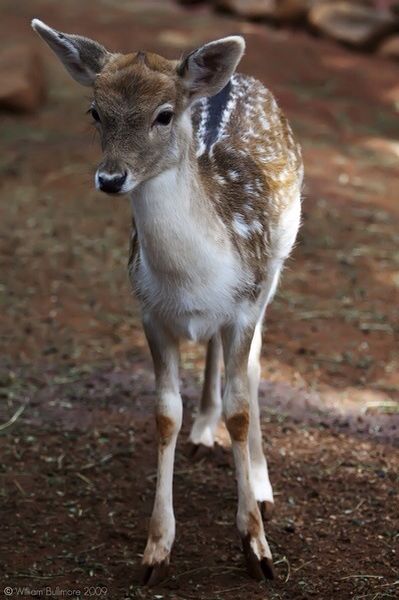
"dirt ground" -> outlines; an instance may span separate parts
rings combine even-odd
[[[398,524],[399,409],[398,342],[399,238],[398,169],[399,100],[398,65],[356,53],[296,31],[272,30],[261,24],[247,24],[198,8],[186,10],[168,1],[101,0],[97,1],[1,0],[0,45],[29,40],[43,52],[48,80],[48,97],[41,111],[32,117],[0,114],[0,195],[1,331],[0,410],[1,594],[8,585],[14,596],[99,597],[110,599],[257,600],[264,599],[373,600],[399,597]],[[126,271],[130,211],[126,201],[95,193],[92,178],[100,153],[86,114],[90,99],[88,91],[74,84],[30,30],[29,19],[36,16],[63,30],[96,37],[114,50],[151,49],[172,57],[201,42],[233,32],[245,33],[249,47],[241,69],[260,78],[274,91],[303,146],[306,168],[303,225],[298,243],[265,324],[261,400],[264,440],[276,496],[276,512],[266,531],[275,558],[277,580],[260,584],[247,578],[235,529],[236,491],[230,452],[220,449],[194,463],[186,451],[187,434],[200,389],[203,348],[185,344],[182,362],[182,388],[185,404],[185,421],[177,452],[175,484],[177,535],[169,581],[155,589],[138,587],[138,573],[153,498],[156,462],[153,377],[136,303],[130,292]]]

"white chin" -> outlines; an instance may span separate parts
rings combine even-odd
[[[136,184],[128,185],[123,185],[122,189],[120,190],[119,194],[124,194],[132,192],[136,187],[138,185],[135,183]]]
[[[137,181],[129,174],[119,193],[121,194],[125,194],[130,192],[133,191],[138,184],[138,181]]]

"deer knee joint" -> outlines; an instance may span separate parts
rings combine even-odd
[[[178,425],[172,417],[162,414],[156,414],[156,423],[159,439],[161,443],[166,444],[170,440],[173,435],[177,433],[178,429]]]
[[[249,415],[248,410],[236,413],[227,418],[226,425],[230,435],[233,441],[246,441],[248,436],[249,424]]]

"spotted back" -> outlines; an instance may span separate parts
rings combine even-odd
[[[265,255],[272,253],[272,230],[282,213],[288,206],[293,196],[301,187],[303,171],[300,149],[287,122],[270,91],[256,79],[240,74],[235,74],[224,88],[215,97],[202,99],[194,108],[192,116],[196,142],[196,153],[200,172],[216,212],[225,224],[235,245],[244,259],[250,260],[257,273],[256,280],[260,280],[264,275]]]

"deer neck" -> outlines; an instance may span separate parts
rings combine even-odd
[[[181,140],[178,164],[143,183],[131,194],[131,204],[141,251],[150,265],[160,271],[179,271],[190,256],[192,261],[200,244],[217,237],[211,203],[203,187],[199,172],[196,156],[196,146],[191,127],[191,118],[189,123],[184,123],[184,134]]]

